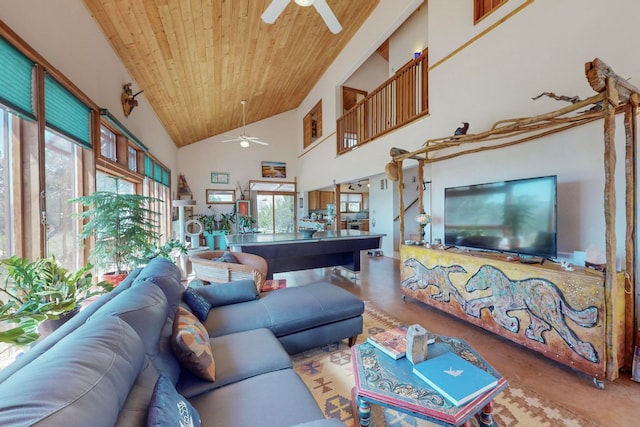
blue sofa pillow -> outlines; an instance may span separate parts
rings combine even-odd
[[[200,321],[204,321],[207,318],[211,305],[208,301],[195,291],[194,288],[187,287],[183,294],[183,300]]]
[[[156,384],[152,396],[149,408],[147,425],[150,427],[165,427],[186,426],[201,427],[201,422],[200,415],[194,407],[182,396],[176,391],[174,386],[169,379],[161,375]]]
[[[221,257],[215,259],[214,261],[220,262],[233,263],[238,263],[236,259],[230,251],[225,251]]]
[[[209,303],[211,307],[216,307],[224,305],[244,302],[254,300],[258,298],[258,293],[254,280],[239,280],[221,284],[214,283],[207,285],[193,288],[194,292],[201,296]]]

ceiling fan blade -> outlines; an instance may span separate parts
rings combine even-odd
[[[233,139],[220,141],[223,142],[237,142],[241,141],[241,139],[235,138]]]
[[[277,19],[283,11],[288,4],[290,0],[272,0],[271,4],[266,8],[261,17],[264,22],[268,24],[273,24]]]
[[[269,143],[262,141],[255,139],[257,140],[252,140],[251,142],[258,144],[264,145],[267,146],[269,145]]]
[[[342,27],[331,9],[326,2],[326,0],[315,0],[313,5],[325,22],[330,31],[334,34],[339,33],[342,29]]]

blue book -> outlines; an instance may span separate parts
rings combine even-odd
[[[419,363],[412,368],[414,373],[456,406],[461,406],[483,393],[497,386],[497,378],[480,368],[465,360],[453,352],[447,352]]]

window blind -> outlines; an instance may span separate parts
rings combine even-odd
[[[91,110],[81,101],[54,79],[51,75],[45,74],[45,120],[47,125],[56,131],[61,133],[88,149],[92,149],[90,134],[90,114]]]
[[[32,95],[33,69],[34,63],[11,45],[4,39],[0,36],[0,101],[7,106],[26,118],[35,120],[35,116],[32,99]]]

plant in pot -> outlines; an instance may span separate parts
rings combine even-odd
[[[235,208],[234,211],[230,213],[225,214],[221,214],[221,230],[226,235],[230,234],[232,229],[232,225],[235,221]],[[224,250],[227,248],[226,240],[223,237],[221,240],[220,248]]]
[[[107,282],[94,283],[91,271],[92,265],[88,264],[73,273],[60,265],[53,255],[43,259],[39,258],[33,261],[14,256],[0,261],[3,268],[1,275],[4,279],[0,288],[0,322],[3,326],[0,332],[0,342],[16,345],[25,345],[34,341],[41,335],[50,333],[79,311],[81,303],[89,298],[109,291],[113,288]]]
[[[211,205],[209,205],[208,208],[212,212],[209,214],[200,214],[195,217],[203,226],[203,233],[207,245],[211,250],[215,250],[214,233],[220,225],[221,221],[219,220]]]
[[[119,178],[112,178],[116,181],[115,191],[99,191],[87,196],[82,196],[69,201],[82,204],[85,209],[77,215],[86,221],[79,236],[81,240],[94,239],[94,244],[90,252],[90,261],[102,272],[109,272],[103,274],[103,279],[117,285],[125,278],[129,271],[141,264],[144,254],[148,253],[150,246],[154,247],[160,236],[157,231],[157,213],[149,208],[150,203],[161,200],[155,198],[136,194],[121,193],[118,183]]]

